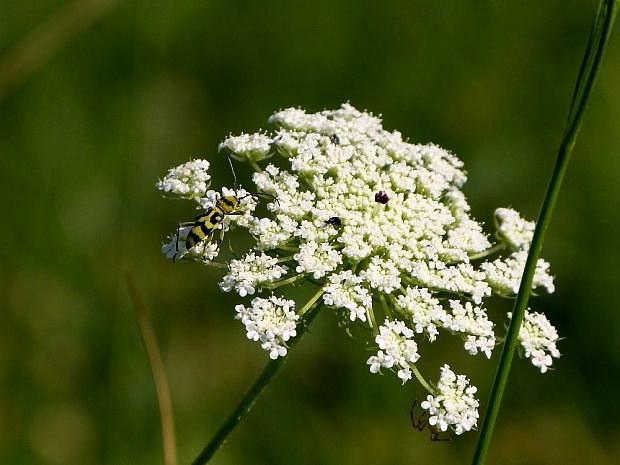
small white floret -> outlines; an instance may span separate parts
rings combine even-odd
[[[500,239],[504,241],[514,250],[521,250],[528,249],[532,239],[535,227],[534,222],[524,220],[516,210],[508,208],[498,208],[495,212],[495,221],[497,230],[497,234]]]
[[[367,312],[372,306],[372,297],[367,289],[361,285],[362,279],[354,274],[350,271],[345,271],[340,273],[329,276],[329,283],[325,288],[325,292],[323,296],[324,303],[328,306],[336,308],[346,308],[349,312],[349,317],[352,322],[358,319],[365,322]]]
[[[234,289],[241,297],[254,294],[259,287],[263,284],[275,281],[284,275],[287,271],[287,267],[278,264],[277,258],[271,257],[263,253],[257,255],[253,252],[249,252],[242,260],[232,260],[229,265],[229,271],[220,284],[220,287],[223,291],[228,292]]]
[[[296,325],[299,317],[295,312],[295,305],[294,301],[272,296],[267,299],[255,297],[248,308],[242,305],[237,305],[235,309],[237,313],[236,317],[245,325],[248,339],[259,341],[264,350],[268,351],[271,359],[285,356],[287,352],[286,341],[296,336]]]
[[[555,328],[548,320],[544,314],[536,312],[531,312],[526,310],[523,322],[519,332],[519,341],[524,351],[525,356],[530,359],[532,364],[536,367],[540,369],[541,373],[545,373],[551,366],[553,362],[553,358],[559,358],[561,354],[557,348],[556,344],[559,339],[558,334]]]
[[[385,320],[384,324],[379,328],[379,334],[375,339],[379,349],[376,355],[370,357],[367,362],[372,373],[380,372],[380,368],[387,368],[396,371],[403,384],[412,377],[411,364],[414,364],[420,357],[416,343],[413,339],[414,334],[412,330],[406,326],[404,322],[400,321],[391,321]]]
[[[169,170],[167,175],[160,181],[156,185],[157,189],[167,194],[171,194],[180,197],[191,199],[196,199],[205,195],[210,184],[211,178],[208,171],[210,165],[207,160],[197,159],[185,163]]]
[[[483,262],[480,267],[486,275],[486,281],[499,295],[517,295],[528,255],[528,250],[522,250],[513,253],[509,257],[497,259],[492,262]],[[532,284],[532,289],[543,288],[549,293],[553,293],[555,289],[553,278],[549,273],[550,264],[543,259],[539,259],[536,268]]]
[[[429,415],[428,423],[443,432],[450,428],[458,435],[475,428],[477,424],[479,402],[474,396],[477,390],[464,375],[456,375],[450,368],[446,363],[441,369],[440,379],[437,385],[437,395],[428,395],[426,400],[420,403],[423,410],[427,410]]]
[[[481,307],[473,306],[471,302],[467,302],[463,305],[460,301],[450,299],[449,304],[452,311],[447,316],[444,327],[455,333],[461,333],[466,336],[464,348],[472,355],[476,355],[479,352],[483,353],[490,359],[492,351],[495,346],[496,340],[493,329],[494,323],[488,319],[486,311]]]
[[[247,161],[256,162],[268,158],[274,154],[271,150],[272,138],[264,134],[259,133],[255,134],[242,134],[238,136],[231,136],[219,144],[218,150],[227,149],[233,158],[243,161]]]

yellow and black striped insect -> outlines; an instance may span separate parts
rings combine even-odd
[[[194,221],[185,225],[192,226],[186,238],[185,246],[186,250],[189,250],[199,243],[210,238],[215,230],[219,227],[226,215],[239,214],[236,210],[241,200],[235,196],[225,196],[218,199],[213,207],[211,207],[202,213],[196,216]],[[177,254],[178,252],[178,240],[179,234],[177,234]]]
[[[211,239],[216,229],[218,229],[227,215],[240,215],[244,213],[238,209],[243,199],[249,197],[267,196],[272,198],[277,202],[276,197],[270,194],[262,193],[250,193],[239,197],[232,195],[223,196],[217,199],[214,206],[210,207],[205,211],[196,216],[192,222],[179,223],[177,230],[176,245],[176,250],[172,261],[176,261],[179,255],[179,240],[181,227],[191,227],[185,239],[185,249],[188,251],[200,243],[204,243]],[[233,176],[235,192],[239,191],[237,184],[237,178],[230,157],[227,157]],[[223,229],[220,238],[220,243],[223,238]]]
[[[264,193],[249,193],[241,197],[233,195],[229,195],[221,197],[216,201],[214,206],[210,207],[205,211],[196,216],[193,222],[179,223],[177,230],[176,252],[173,258],[175,262],[179,254],[179,245],[180,227],[187,226],[191,227],[185,239],[185,249],[187,251],[199,244],[207,241],[211,239],[215,230],[219,228],[226,216],[231,215],[240,215],[244,213],[238,209],[243,199],[252,196],[267,196],[277,200],[274,196]],[[221,236],[223,239],[223,231]]]

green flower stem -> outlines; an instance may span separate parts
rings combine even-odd
[[[282,280],[273,282],[272,284],[266,284],[262,286],[266,289],[274,289],[284,285],[291,284],[292,284],[305,278],[306,278],[306,275],[302,274],[298,274]]]
[[[384,310],[385,316],[391,320],[394,320],[394,317],[390,308],[387,302],[384,294],[380,294],[380,299],[382,306]]]
[[[432,395],[436,395],[437,393],[436,389],[432,388],[432,387],[425,379],[421,374],[417,368],[415,364],[410,364],[413,373],[420,384]]]
[[[321,298],[324,292],[324,288],[322,286],[308,301],[299,311],[298,314],[303,317],[307,312],[314,308],[316,308],[318,300]],[[307,329],[309,322],[307,322],[303,325],[302,330]],[[290,348],[290,342],[289,345]]]
[[[488,257],[489,256],[501,251],[505,249],[506,248],[506,244],[502,242],[499,242],[490,248],[486,250],[476,254],[470,255],[469,258],[471,260],[476,260]]]
[[[232,432],[242,419],[249,411],[270,382],[283,366],[288,358],[288,354],[284,357],[280,357],[269,362],[261,374],[234,410],[213,437],[197,458],[191,463],[194,465],[203,465],[207,463]],[[318,302],[324,291],[321,287],[298,313],[303,316],[297,330],[297,335],[286,343],[290,352],[305,332],[312,321],[317,314],[320,307]]]
[[[257,161],[250,161],[249,163],[250,165],[256,172],[260,173],[264,170],[255,162]]]
[[[472,464],[477,465],[484,464],[506,384],[512,360],[518,341],[519,330],[524,316],[536,266],[541,251],[542,245],[577,136],[581,127],[583,119],[600,67],[601,62],[611,31],[620,0],[601,0],[598,9],[576,85],[564,135],[560,147],[556,163],[541,210],[526,263],[518,295],[514,307],[513,314],[502,352],[481,431],[479,440]]]
[[[298,251],[298,247],[282,245],[278,245],[278,249],[281,250],[289,252],[296,252]]]
[[[207,266],[216,268],[221,269],[228,269],[228,266],[224,264],[215,262],[207,261],[202,262]]]
[[[367,318],[370,325],[374,334],[379,334],[378,327],[376,323],[376,321],[373,308],[371,305],[367,310]]]

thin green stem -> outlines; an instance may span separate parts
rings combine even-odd
[[[372,305],[367,309],[367,318],[370,325],[372,329],[374,334],[378,334],[378,326],[377,326],[373,308]]]
[[[278,245],[278,249],[283,250],[289,252],[296,252],[298,251],[298,247],[282,245]]]
[[[379,294],[379,300],[381,301],[381,305],[383,308],[383,313],[384,311],[386,317],[391,320],[394,320],[394,315],[392,315],[392,311],[390,307],[385,299],[385,294]]]
[[[263,171],[263,169],[254,161],[249,161],[250,165],[255,171],[259,173]]]
[[[308,301],[298,312],[299,316],[303,316],[309,311],[317,306],[317,302],[322,296],[324,292],[324,288],[322,286]],[[304,329],[305,331],[305,326]]]
[[[533,277],[544,239],[576,139],[582,124],[584,115],[599,71],[601,62],[611,31],[620,0],[601,0],[599,6],[578,78],[565,130],[559,150],[557,161],[543,202],[531,245],[509,327],[497,370],[479,440],[472,465],[484,465],[506,384],[512,360],[518,341],[518,334],[524,315],[532,285]]]
[[[469,258],[471,260],[476,260],[487,257],[503,250],[506,248],[506,244],[502,242],[499,242],[493,246],[488,249],[483,251],[476,254],[470,255]]]
[[[421,374],[414,363],[410,365],[413,373],[420,384],[432,395],[436,395],[437,391],[429,384]]]
[[[135,310],[136,318],[147,356],[156,392],[156,396],[159,408],[162,434],[163,465],[177,465],[177,455],[176,438],[174,426],[174,418],[169,385],[156,336],[144,302],[128,273],[125,276]]]
[[[269,289],[274,289],[284,285],[291,284],[306,278],[306,276],[302,274],[298,274],[300,275],[295,275],[285,279],[278,281],[273,282],[272,284],[264,285],[263,286],[264,288]]]
[[[207,261],[203,261],[203,264],[209,267],[211,267],[221,269],[228,269],[228,265],[222,264],[222,263]]]
[[[286,356],[278,358],[269,362],[261,374],[237,406],[193,463],[193,465],[202,465],[206,464],[223,444],[242,419],[250,410],[258,398],[266,388],[270,382],[284,365],[288,357],[288,353]],[[295,346],[305,332],[317,313],[320,306],[318,302],[324,291],[322,287],[316,292],[299,312],[303,317],[297,329],[297,335],[289,340],[287,343],[289,351]]]

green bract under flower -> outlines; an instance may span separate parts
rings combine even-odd
[[[422,378],[414,363],[424,355],[423,344],[439,340],[443,332],[459,336],[467,353],[490,356],[497,342],[494,325],[483,303],[491,294],[512,295],[517,291],[534,225],[522,219],[515,210],[497,209],[496,217],[498,242],[494,245],[480,223],[471,216],[469,205],[461,189],[466,180],[463,164],[455,155],[433,144],[419,145],[404,141],[399,132],[383,130],[380,119],[346,104],[339,109],[312,114],[293,108],[278,112],[268,120],[278,126],[274,132],[228,137],[219,147],[234,159],[248,161],[254,169],[255,192],[269,195],[266,217],[254,214],[258,199],[242,190],[207,191],[197,196],[193,184],[185,191],[174,169],[157,185],[163,191],[196,201],[199,209],[218,212],[218,198],[233,196],[240,204],[211,225],[207,238],[186,250],[187,237],[195,222],[178,229],[162,249],[170,258],[197,259],[210,263],[217,259],[219,233],[234,226],[245,228],[256,241],[244,257],[230,261],[221,284],[222,291],[236,291],[240,297],[263,295],[252,300],[249,307],[236,306],[249,338],[259,342],[272,358],[285,355],[287,338],[293,334],[303,306],[271,294],[287,285],[307,282],[322,288],[322,303],[339,315],[344,325],[359,323],[370,328],[369,342],[377,352],[366,361],[374,374],[384,369],[393,370],[404,383],[414,375],[431,391],[427,407],[441,431],[449,427],[459,433],[474,428],[478,415],[474,389],[446,368],[436,389]],[[468,410],[461,423],[458,416],[442,406],[447,400],[446,385],[460,379],[459,389],[451,389],[451,402],[462,401]],[[546,262],[540,260],[533,286],[553,293],[553,281]],[[550,358],[532,357],[538,367],[550,365]],[[530,339],[522,337],[527,354],[535,352]]]

